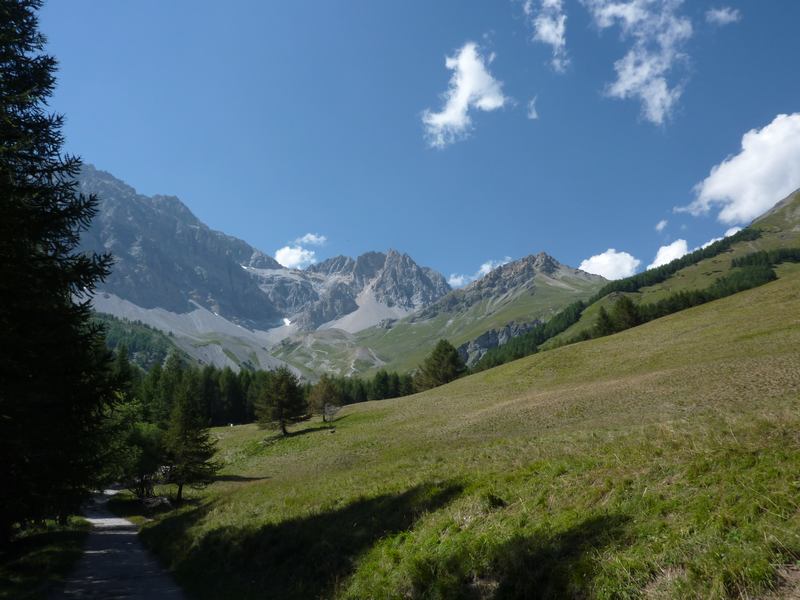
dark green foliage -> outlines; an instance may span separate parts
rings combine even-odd
[[[594,332],[594,337],[601,337],[612,334],[617,330],[615,325],[611,317],[605,307],[601,307],[598,314],[598,319],[595,325]]]
[[[731,267],[764,266],[771,267],[782,262],[800,262],[800,248],[782,248],[777,250],[755,252],[742,257],[733,259]]]
[[[111,261],[108,255],[83,255],[76,250],[81,232],[87,228],[96,211],[97,199],[79,194],[75,180],[81,165],[79,158],[61,155],[63,117],[47,113],[47,102],[54,88],[56,60],[43,53],[45,38],[37,31],[39,0],[7,0],[0,3],[0,221],[0,483],[0,540],[7,540],[12,524],[55,516],[64,521],[98,480],[106,456],[105,431],[106,415],[116,396],[100,327],[92,323],[88,297],[98,282],[108,275]]]
[[[150,497],[154,495],[154,486],[157,482],[159,469],[165,462],[164,431],[154,424],[138,421],[131,424],[126,433],[125,446],[127,450],[124,468],[121,474],[121,481],[139,498]]]
[[[396,396],[398,394],[392,392],[390,384],[390,380],[388,372],[384,370],[379,370],[375,376],[370,387],[369,400],[384,399]]]
[[[110,315],[95,313],[93,319],[104,326],[106,344],[110,350],[115,351],[122,346],[126,347],[130,359],[134,364],[143,369],[148,370],[157,364],[162,364],[170,353],[179,351],[166,334],[138,321],[131,321],[114,317]]]
[[[443,385],[460,377],[466,373],[466,367],[463,360],[454,346],[446,340],[440,340],[420,366],[415,378],[415,387],[420,391]]]
[[[177,485],[176,502],[181,503],[183,487],[188,484],[193,487],[202,487],[212,482],[220,466],[212,460],[216,451],[215,444],[211,439],[202,403],[200,378],[196,372],[188,372],[179,384],[165,437],[165,449],[169,462],[168,481]]]
[[[304,416],[307,407],[300,383],[296,376],[286,367],[282,367],[270,374],[269,383],[259,393],[255,401],[255,411],[259,424],[264,427],[273,426],[278,427],[283,435],[289,434],[286,428],[290,422]]]
[[[643,321],[635,303],[627,296],[621,296],[614,305],[613,312],[611,316],[611,320],[614,324],[617,330],[627,329],[638,325]]]

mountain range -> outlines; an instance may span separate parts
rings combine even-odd
[[[115,261],[111,276],[100,287],[92,302],[98,312],[142,323],[169,333],[177,346],[198,361],[219,366],[269,368],[286,363],[311,377],[324,372],[351,374],[378,368],[412,369],[437,340],[444,337],[459,345],[473,342],[467,358],[479,356],[486,344],[502,343],[514,333],[526,330],[525,325],[547,317],[569,302],[589,296],[606,280],[566,266],[543,252],[501,266],[462,289],[452,290],[442,275],[396,250],[368,252],[355,258],[337,255],[302,270],[285,268],[273,258],[244,241],[207,227],[176,196],[146,196],[110,174],[86,164],[79,178],[80,191],[98,196],[98,214],[82,238],[82,250],[112,253]],[[494,336],[492,330],[505,332]]]

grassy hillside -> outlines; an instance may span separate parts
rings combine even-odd
[[[751,227],[760,231],[761,235],[758,239],[736,243],[730,249],[712,258],[706,259],[680,270],[663,282],[655,285],[642,288],[639,292],[626,294],[638,303],[654,303],[676,292],[707,289],[716,281],[730,272],[732,260],[757,251],[781,248],[800,247],[800,189],[753,223]],[[591,330],[595,323],[601,306],[609,308],[612,298],[605,297],[587,308],[579,321],[562,333],[543,345],[544,349],[556,347],[579,336],[582,332]]]
[[[565,278],[560,282],[537,276],[533,289],[522,289],[464,307],[441,310],[429,318],[411,317],[401,320],[390,328],[372,327],[355,334],[340,332],[335,335],[325,330],[306,335],[300,340],[287,340],[273,351],[273,355],[305,371],[333,371],[341,374],[368,373],[382,367],[392,371],[406,372],[416,368],[439,340],[444,338],[457,346],[476,338],[488,330],[502,327],[512,321],[529,322],[535,319],[546,320],[565,306],[577,300],[586,300],[603,285],[603,281],[589,281],[577,278]]]
[[[181,510],[159,516],[145,527],[143,536],[195,596],[203,598],[323,597],[358,598],[666,597],[685,598],[754,597],[774,588],[778,598],[795,592],[800,554],[800,439],[800,269],[795,265],[778,268],[780,280],[610,336],[541,353],[415,396],[346,407],[331,431],[311,422],[286,439],[272,439],[252,425],[217,430],[226,475]]]

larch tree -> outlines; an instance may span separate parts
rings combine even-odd
[[[420,366],[415,378],[415,385],[420,390],[425,390],[445,384],[464,375],[467,370],[463,360],[454,346],[446,340],[441,339]]]
[[[311,389],[309,396],[309,402],[310,406],[313,411],[322,415],[324,423],[331,420],[342,403],[341,394],[331,377],[327,375],[323,375],[320,379]]]
[[[287,368],[281,367],[273,372],[264,386],[260,390],[254,404],[257,420],[262,427],[276,426],[284,436],[288,435],[287,424],[306,413],[306,405],[299,379]]]

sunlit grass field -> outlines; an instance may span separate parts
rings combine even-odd
[[[794,591],[800,540],[800,268],[780,268],[777,282],[657,320],[620,334],[544,352],[412,397],[349,406],[341,411],[332,429],[315,420],[297,426],[286,440],[252,426],[216,429],[224,475],[206,490],[192,493],[186,507],[158,515],[144,526],[143,537],[193,595],[202,598],[513,598],[522,597],[663,598],[786,597]]]

